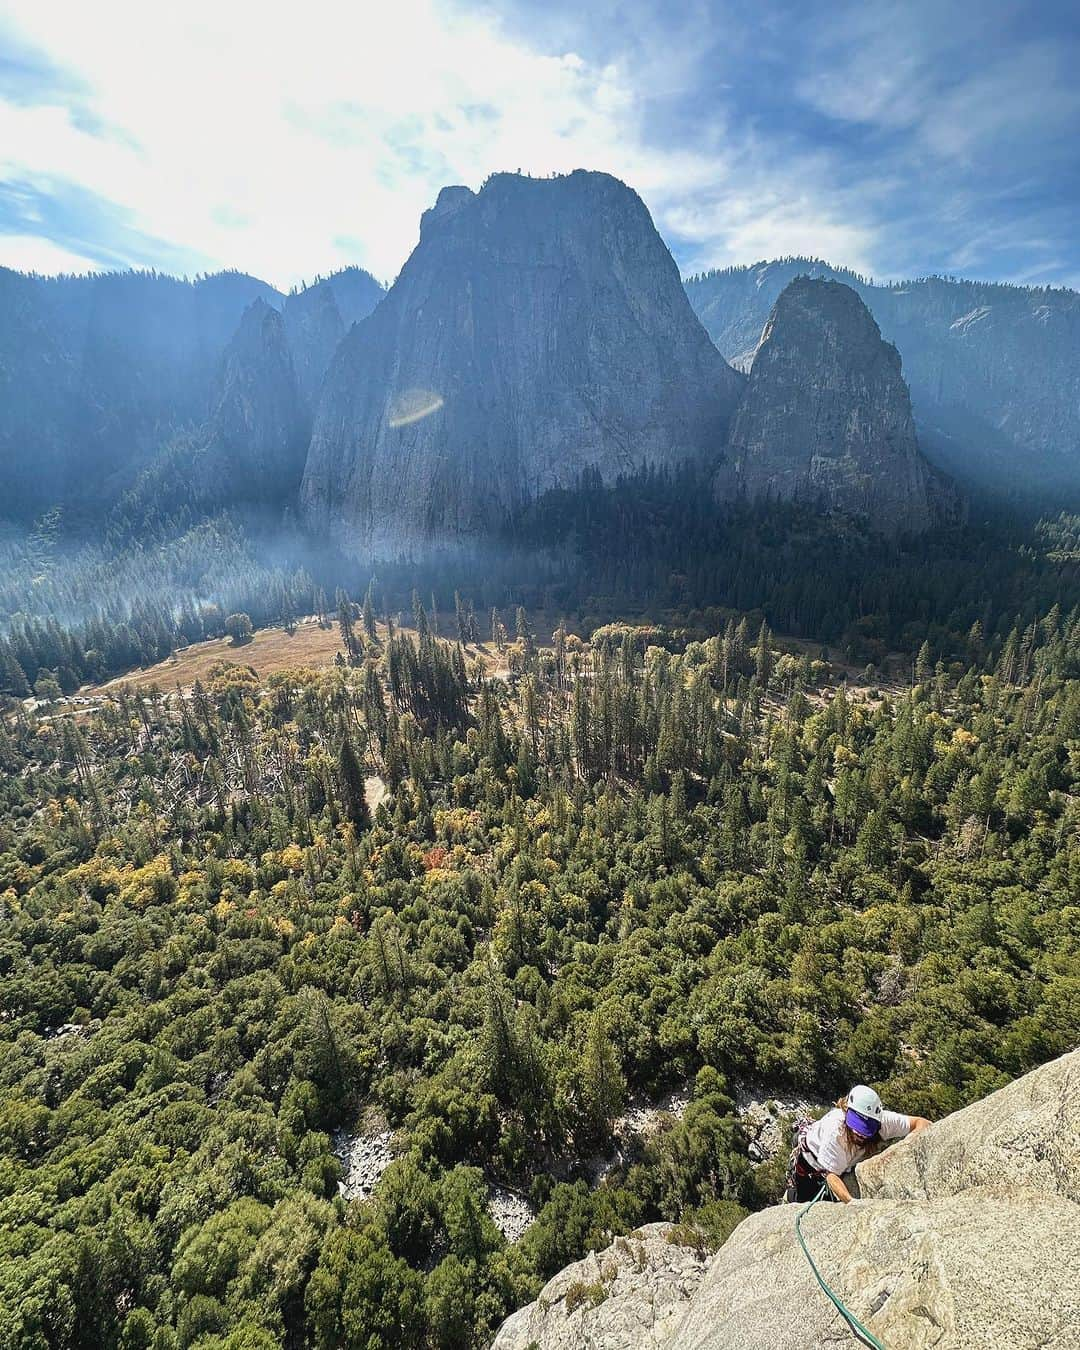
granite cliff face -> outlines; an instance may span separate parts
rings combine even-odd
[[[776,300],[757,347],[748,384],[733,423],[725,462],[716,478],[719,497],[804,502],[830,513],[858,515],[882,533],[920,531],[957,515],[956,494],[920,453],[908,394],[896,349],[883,341],[875,321],[852,289],[838,282],[801,277],[791,282]]]
[[[748,370],[769,312],[784,287],[800,274],[840,281],[856,290],[887,337],[901,352],[921,441],[931,460],[973,486],[1043,491],[1080,488],[1080,294],[1063,288],[1031,288],[933,277],[904,283],[875,284],[852,272],[813,259],[791,258],[691,278],[685,287],[693,305],[720,350],[737,368]]]
[[[297,492],[310,431],[310,422],[287,343],[283,315],[260,298],[245,311],[237,332],[226,350],[209,421],[208,449],[197,465],[207,496],[226,501],[230,495],[249,501],[287,500]]]
[[[346,331],[344,322],[330,286],[320,285],[289,295],[282,306],[285,330],[298,382],[308,406],[313,408],[317,400],[323,378]]]
[[[348,266],[308,287],[307,292],[322,288],[330,290],[346,331],[354,324],[367,317],[381,301],[386,289],[368,272],[358,266]]]
[[[313,409],[317,401],[323,378],[342,339],[352,324],[368,316],[384,295],[382,287],[367,273],[353,266],[286,296],[281,307],[288,344],[304,401]]]
[[[1075,1344],[1080,1310],[1080,1053],[1076,1050],[860,1165],[857,1172],[862,1198],[851,1205],[819,1204],[803,1221],[804,1234],[823,1276],[849,1308],[890,1350],[1063,1350]],[[687,1248],[671,1249],[680,1232],[656,1224],[559,1273],[537,1299],[507,1320],[494,1340],[493,1350],[556,1350],[589,1344],[608,1350],[803,1350],[855,1340],[816,1282],[795,1238],[795,1207],[783,1205],[749,1216],[705,1267]]]
[[[719,355],[689,307],[672,259],[637,194],[609,175],[580,171],[550,181],[496,174],[477,195],[465,187],[446,188],[422,219],[420,243],[378,309],[345,338],[324,384],[303,483],[302,504],[308,522],[356,549],[395,553],[416,543],[454,538],[496,527],[525,499],[595,468],[608,480],[645,462],[669,463],[718,449],[742,382]]]
[[[107,498],[115,480],[139,471],[170,431],[206,418],[208,396],[226,345],[245,307],[269,287],[237,272],[190,283],[152,274],[122,273],[47,279],[0,270],[0,432],[8,489],[2,511],[5,516],[30,516],[56,503],[86,507]]]

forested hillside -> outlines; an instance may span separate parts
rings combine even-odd
[[[5,1346],[244,1350],[276,1346],[483,1346],[502,1318],[582,1250],[654,1217],[683,1218],[716,1240],[744,1211],[773,1199],[778,1175],[751,1166],[732,1094],[744,1076],[828,1095],[861,1078],[910,1111],[933,1116],[973,1100],[1078,1041],[1080,614],[1058,610],[949,667],[923,648],[902,685],[846,689],[828,662],[779,651],[767,631],[736,622],[701,642],[618,625],[540,645],[525,611],[484,619],[462,602],[462,643],[438,641],[418,600],[410,633],[395,632],[341,596],[342,663],[322,674],[294,669],[260,683],[238,659],[189,691],[107,697],[77,717],[11,705],[0,733],[3,809],[0,825],[0,1082],[0,1340]],[[394,1156],[368,1206],[342,1200],[332,1132],[375,1118],[392,1131]],[[614,1124],[633,1095],[654,1099],[685,1083],[694,1095],[681,1122],[608,1158]],[[519,1242],[507,1244],[487,1209],[492,1185],[520,1190],[538,1215]]]

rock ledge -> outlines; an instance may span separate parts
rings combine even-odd
[[[861,1165],[857,1172],[863,1198],[849,1206],[819,1204],[802,1224],[821,1273],[856,1316],[892,1350],[1065,1350],[1080,1339],[1080,1051],[1073,1051]],[[707,1264],[690,1249],[669,1244],[666,1225],[652,1225],[563,1271],[547,1284],[539,1299],[510,1318],[496,1335],[493,1350],[571,1350],[799,1350],[855,1343],[844,1321],[819,1289],[795,1238],[795,1207],[777,1206],[748,1217]]]

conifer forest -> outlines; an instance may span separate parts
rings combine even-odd
[[[749,1082],[826,1101],[857,1079],[929,1117],[956,1109],[1075,1044],[1080,1030],[1080,612],[1056,607],[999,635],[971,626],[962,659],[941,660],[926,641],[908,660],[858,672],[819,646],[774,638],[767,621],[629,623],[538,633],[526,607],[482,611],[469,599],[387,613],[374,583],[360,601],[341,591],[322,619],[341,642],[333,664],[256,677],[239,647],[190,689],[115,684],[98,697],[65,703],[59,687],[9,701],[0,737],[4,808],[0,828],[0,1076],[0,1341],[15,1348],[98,1347],[479,1346],[562,1265],[653,1218],[674,1220],[716,1246],[747,1211],[776,1201],[784,1158],[754,1164],[736,1096]],[[633,1129],[631,1107],[682,1090],[689,1104],[658,1131]],[[381,1139],[381,1161],[352,1189],[350,1150]],[[508,1240],[491,1200],[509,1196],[529,1222]]]

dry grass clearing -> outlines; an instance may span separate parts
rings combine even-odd
[[[166,692],[178,686],[188,690],[196,680],[206,681],[213,666],[223,661],[252,667],[261,678],[289,668],[319,668],[328,666],[343,648],[336,619],[329,629],[321,628],[313,617],[307,617],[290,636],[281,626],[256,630],[251,641],[237,647],[225,637],[200,642],[180,650],[167,659],[145,669],[136,669],[99,686],[84,686],[79,692],[79,701],[112,691],[122,684],[139,690],[156,686]],[[467,661],[481,660],[489,678],[508,678],[506,660],[489,641],[465,647]],[[866,683],[861,670],[849,665],[831,653],[834,670],[847,678],[849,695],[869,697],[871,686]],[[773,639],[779,649],[818,657],[821,644],[774,633]],[[534,621],[538,647],[547,648],[557,620],[541,612]],[[886,676],[874,682],[884,691],[898,693],[905,683]],[[456,641],[452,619],[443,618],[439,632],[443,640]],[[379,637],[385,641],[386,628],[379,623]],[[399,631],[410,632],[408,625]]]
[[[229,638],[215,638],[181,649],[165,660],[145,669],[137,669],[116,678],[101,686],[86,686],[79,692],[82,697],[92,697],[124,685],[137,689],[146,689],[154,686],[167,691],[179,686],[187,690],[197,680],[206,681],[212,668],[221,661],[252,667],[260,677],[291,668],[318,668],[330,665],[336,654],[344,651],[337,621],[328,629],[320,628],[315,619],[304,619],[291,636],[281,626],[256,630],[250,642],[235,647]],[[481,658],[489,674],[506,674],[505,661],[489,643],[466,647],[467,659]],[[380,638],[385,639],[387,629],[380,623],[378,630]]]
[[[145,669],[138,669],[108,682],[99,692],[109,691],[122,684],[144,689],[154,685],[167,691],[178,685],[188,689],[197,679],[205,681],[212,667],[222,661],[251,666],[261,678],[281,669],[328,666],[342,649],[341,637],[336,622],[331,629],[322,629],[314,620],[303,620],[291,636],[281,626],[256,630],[251,641],[237,647],[227,638],[215,638],[186,647],[165,660]]]

